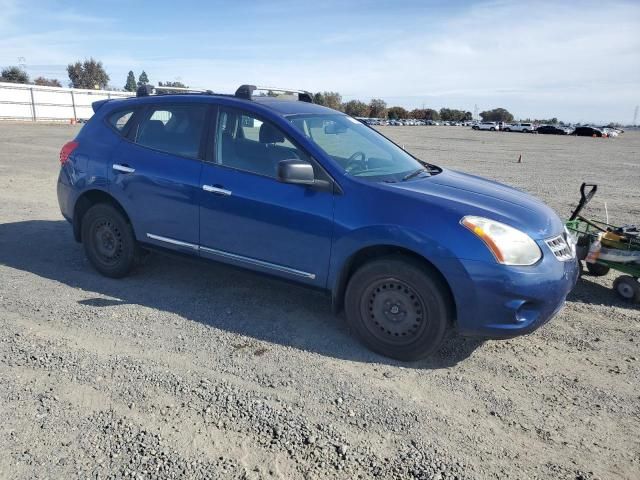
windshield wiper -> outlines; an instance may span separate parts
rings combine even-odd
[[[402,181],[406,181],[410,179],[415,177],[420,174],[428,171],[426,168],[422,167],[422,168],[416,170],[408,174],[402,178]]]

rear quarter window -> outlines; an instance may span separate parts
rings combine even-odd
[[[127,110],[122,110],[114,113],[109,116],[109,124],[116,130],[121,133],[124,132],[127,125],[133,116],[134,109],[129,109]]]

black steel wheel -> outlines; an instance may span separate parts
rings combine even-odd
[[[98,204],[91,207],[82,218],[81,237],[87,257],[96,270],[107,277],[119,278],[128,274],[135,264],[139,255],[139,250],[131,226],[124,216],[113,206],[106,204]]]
[[[419,294],[407,283],[396,278],[385,278],[373,282],[368,286],[360,300],[360,313],[369,332],[382,341],[400,345],[409,344],[420,336],[426,325],[424,302]]]
[[[451,322],[452,314],[452,303],[447,289],[437,274],[426,266],[418,265],[415,260],[400,256],[391,256],[369,262],[355,272],[348,283],[345,299],[346,318],[349,324],[365,345],[382,355],[405,361],[418,360],[431,354],[439,347]]]

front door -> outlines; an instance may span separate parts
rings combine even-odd
[[[271,123],[257,118],[251,113],[229,108],[220,108],[216,125],[214,163],[204,163],[201,177],[200,230],[201,255],[215,259],[319,286],[325,286],[329,261],[333,223],[333,194],[331,189],[282,183],[277,180],[277,165],[280,160],[298,158],[314,163],[307,154],[293,144],[280,129]],[[318,165],[314,165],[317,177],[327,176]]]

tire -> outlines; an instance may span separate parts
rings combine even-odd
[[[591,275],[596,276],[603,276],[607,275],[610,270],[610,267],[606,265],[596,263],[592,263],[586,262],[587,269]]]
[[[95,269],[103,275],[112,278],[121,278],[127,275],[136,264],[140,256],[139,249],[131,225],[119,210],[108,204],[101,203],[93,206],[86,212],[82,219],[81,230],[81,236],[86,256]]]
[[[506,128],[502,131],[506,132],[510,132],[512,130],[510,128]]]
[[[403,361],[415,361],[429,356],[438,349],[444,339],[452,319],[452,309],[448,291],[439,278],[426,268],[419,268],[414,260],[401,256],[390,256],[369,262],[357,270],[349,281],[345,296],[345,310],[347,321],[350,327],[367,347],[381,355]]]
[[[633,277],[627,275],[623,275],[615,279],[613,284],[613,288],[619,296],[628,301],[636,303],[640,303],[640,283]]]
[[[490,131],[495,131],[496,130],[493,126],[492,128],[491,126]]]
[[[523,129],[522,132],[525,133],[529,133],[529,130],[525,129]]]

